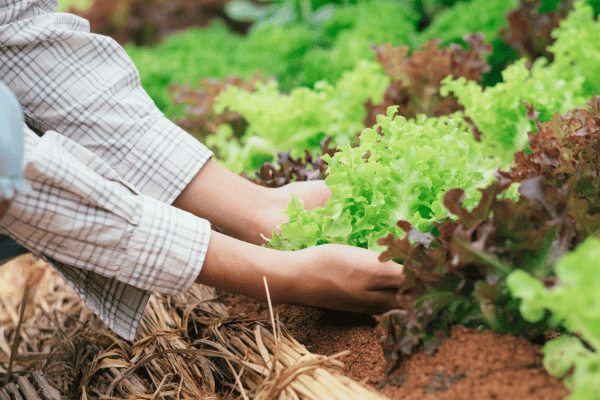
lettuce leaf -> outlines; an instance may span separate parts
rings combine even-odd
[[[481,137],[485,153],[501,156],[504,168],[512,161],[514,152],[525,149],[528,140],[526,132],[535,129],[535,125],[526,117],[526,109],[522,101],[533,103],[540,114],[540,121],[548,122],[555,111],[563,113],[571,109],[584,106],[585,102],[584,93],[581,88],[584,81],[584,77],[576,74],[565,80],[556,64],[548,65],[546,58],[538,58],[528,70],[527,59],[522,59],[502,71],[503,82],[491,87],[484,88],[475,82],[460,78],[453,80],[450,76],[445,78],[440,92],[443,96],[452,93],[465,108],[465,115],[469,117],[481,132]]]
[[[328,136],[333,136],[332,145],[349,144],[352,139],[364,127],[363,122],[366,111],[363,104],[367,99],[373,98],[380,102],[385,89],[389,84],[389,78],[384,75],[378,63],[363,61],[352,71],[345,73],[335,86],[323,81],[316,85],[314,89],[303,87],[294,89],[288,94],[281,94],[276,80],[256,85],[256,91],[252,93],[235,86],[230,86],[220,94],[215,105],[215,111],[219,113],[228,110],[240,113],[249,124],[241,140],[241,145],[225,133],[220,133],[222,140],[210,142],[219,145],[217,149],[219,157],[224,160],[224,165],[236,173],[256,171],[266,161],[271,162],[275,160],[278,151],[286,151],[293,149],[319,150],[321,141]],[[229,147],[240,148],[244,148],[230,151]],[[297,158],[300,154],[291,154]]]
[[[377,239],[389,232],[400,234],[401,230],[395,224],[400,219],[409,221],[421,229],[432,229],[431,221],[441,220],[450,214],[443,206],[444,192],[454,187],[466,187],[473,205],[477,202],[477,188],[485,186],[492,178],[492,174],[499,164],[497,159],[484,156],[479,143],[475,141],[469,125],[458,113],[447,117],[427,118],[421,115],[415,120],[406,120],[403,116],[392,117],[398,108],[393,106],[388,109],[387,115],[379,115],[377,125],[362,132],[359,147],[343,146],[333,157],[323,156],[324,160],[329,163],[329,175],[325,181],[333,195],[325,206],[311,211],[303,210],[301,201],[296,198],[290,203],[286,212],[290,221],[281,225],[281,236],[274,233],[270,245],[278,249],[294,250],[325,243],[342,243],[378,250]]]
[[[573,5],[574,9],[564,20],[560,21],[560,26],[552,32],[555,42],[549,49],[554,55],[554,65],[557,72],[565,79],[573,79],[576,75],[585,77],[584,89],[587,95],[593,93],[600,93],[600,42],[597,37],[600,29],[600,22],[595,19],[592,7],[585,1],[576,1]]]
[[[600,43],[597,33],[600,29],[600,23],[595,21],[592,8],[583,1],[576,1],[574,8],[551,35],[557,39],[549,49],[555,59],[550,65],[544,57],[537,59],[530,68],[527,59],[522,59],[505,69],[502,73],[503,82],[499,83],[493,87],[483,88],[474,82],[460,78],[454,81],[447,77],[440,93],[447,96],[451,91],[465,108],[465,115],[471,118],[480,131],[488,153],[501,155],[506,168],[511,161],[514,153],[525,148],[527,141],[527,131],[536,129],[533,122],[527,120],[522,102],[533,103],[539,113],[541,122],[548,122],[556,111],[563,113],[577,107],[583,107],[587,98],[600,90]]]
[[[589,400],[600,399],[600,334],[600,309],[598,302],[600,295],[600,239],[590,236],[577,249],[558,260],[555,269],[559,284],[548,290],[542,282],[521,270],[514,271],[507,279],[507,284],[513,295],[521,299],[520,311],[524,318],[532,322],[540,320],[548,309],[552,314],[554,320],[561,323],[571,334],[577,332],[581,337],[565,335],[550,341],[543,347],[544,365],[549,372],[558,377],[567,376],[564,383],[572,392],[568,399],[572,400],[585,399]]]
[[[450,43],[464,43],[461,38],[466,34],[482,32],[485,40],[490,41],[497,36],[498,31],[507,25],[505,17],[506,12],[517,7],[518,3],[516,0],[472,0],[470,1],[457,3],[450,8],[443,11],[436,15],[429,27],[419,36],[418,43],[422,44],[434,38],[440,38],[445,46]]]

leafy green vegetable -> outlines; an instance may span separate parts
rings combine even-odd
[[[246,37],[231,33],[222,23],[214,22],[209,27],[202,29],[190,29],[183,33],[173,36],[158,47],[148,48],[138,48],[130,45],[125,47],[139,71],[142,85],[158,106],[170,117],[177,115],[171,105],[171,96],[168,92],[169,85],[176,84],[194,83],[201,78],[222,79],[232,75],[237,75],[247,80],[257,71],[261,71],[266,75],[275,75],[281,78],[296,73],[302,56],[310,46],[314,46],[316,35],[309,27],[299,24],[292,24],[284,27],[278,26],[269,26],[253,31]]]
[[[232,85],[243,88],[247,91],[253,91],[257,82],[267,80],[263,76],[257,74],[249,80],[244,80],[237,76],[232,75],[223,80],[217,80],[203,79],[198,82],[198,88],[193,89],[188,85],[171,85],[171,91],[174,95],[173,104],[184,109],[184,118],[173,118],[174,122],[199,140],[204,141],[207,135],[216,134],[220,125],[229,124],[234,130],[234,134],[237,138],[244,133],[246,124],[242,117],[239,113],[227,111],[220,113],[215,112],[214,107],[217,98],[227,87]]]
[[[574,221],[556,217],[556,210],[563,206],[565,194],[543,188],[535,179],[521,183],[521,197],[516,201],[501,196],[510,183],[493,182],[481,191],[481,198],[476,207],[465,208],[464,203],[467,198],[464,191],[458,188],[450,190],[444,195],[444,205],[456,218],[447,218],[435,224],[437,236],[422,233],[407,221],[398,221],[398,225],[407,235],[399,240],[392,234],[379,240],[379,244],[388,248],[380,256],[381,262],[393,259],[403,264],[405,278],[397,296],[402,312],[389,312],[379,318],[381,326],[387,334],[384,343],[389,362],[393,363],[399,354],[409,355],[421,344],[431,352],[447,334],[452,324],[462,324],[470,327],[491,329],[503,333],[514,332],[529,338],[535,337],[546,331],[549,325],[546,317],[533,324],[521,318],[518,309],[519,302],[511,297],[505,284],[505,278],[514,269],[523,268],[541,278],[549,275],[548,263],[573,237],[573,231],[566,228]],[[547,199],[545,206],[536,203],[539,198]]]
[[[331,156],[337,152],[337,149],[329,147],[332,138],[328,137],[321,142],[321,154],[314,158],[311,153],[305,150],[304,159],[300,158],[295,159],[290,155],[291,151],[278,153],[277,165],[270,163],[265,163],[261,166],[259,171],[255,173],[254,177],[250,177],[243,173],[242,175],[259,185],[276,188],[283,186],[291,182],[300,181],[324,180],[326,178],[328,165],[323,161],[322,157],[326,154]]]
[[[557,110],[563,113],[570,109],[583,106],[585,102],[581,88],[584,78],[580,76],[574,76],[569,80],[565,80],[555,64],[547,65],[545,58],[539,58],[528,70],[526,59],[522,59],[505,69],[502,74],[504,82],[484,89],[475,82],[461,78],[454,80],[449,76],[442,82],[441,95],[452,93],[465,108],[465,115],[469,117],[482,133],[481,139],[487,154],[494,154],[501,157],[505,167],[511,162],[514,153],[525,148],[527,143],[527,132],[535,127],[527,118],[523,101],[534,103],[536,108],[540,113],[540,121],[548,122],[553,114]]]
[[[377,240],[388,231],[400,233],[395,224],[398,219],[405,219],[422,228],[431,227],[431,221],[440,220],[449,214],[442,206],[445,191],[456,186],[470,188],[469,193],[473,196],[477,193],[477,189],[490,181],[492,172],[498,165],[497,160],[483,156],[479,143],[474,140],[469,124],[458,114],[446,117],[428,119],[423,116],[409,122],[402,116],[393,117],[397,107],[390,107],[386,116],[379,114],[377,126],[362,131],[359,147],[342,146],[332,158],[322,157],[329,165],[329,175],[325,181],[332,192],[332,197],[324,207],[305,212],[298,198],[293,200],[286,211],[290,221],[281,226],[281,235],[274,234],[270,244],[274,247],[289,250],[302,248],[324,243],[341,243],[377,249]],[[383,137],[377,133],[380,128]]]
[[[481,190],[481,198],[475,207],[465,205],[468,198],[464,190],[459,188],[448,190],[444,196],[444,205],[455,217],[434,223],[436,236],[422,232],[406,220],[398,221],[398,226],[406,233],[406,237],[397,239],[395,233],[381,239],[377,243],[388,248],[379,256],[382,261],[393,259],[404,264],[405,280],[398,294],[402,312],[392,312],[379,318],[382,327],[387,334],[384,342],[390,363],[399,353],[409,354],[422,342],[427,349],[435,346],[451,324],[457,323],[485,327],[502,333],[513,332],[532,338],[559,325],[564,315],[544,312],[546,288],[559,288],[580,279],[596,288],[584,287],[580,290],[594,293],[568,303],[575,307],[580,305],[586,316],[600,322],[600,312],[588,313],[586,308],[597,308],[595,303],[600,289],[597,250],[589,256],[595,260],[584,267],[577,267],[587,262],[583,259],[567,264],[558,260],[587,238],[600,232],[600,124],[600,96],[594,96],[586,109],[575,109],[563,115],[555,115],[550,122],[540,123],[537,114],[531,105],[527,105],[527,115],[539,129],[537,134],[529,133],[531,153],[520,152],[516,154],[514,163],[508,171],[498,171],[498,180]],[[570,368],[571,360],[559,366],[562,348],[549,345],[546,364],[560,376]],[[504,198],[506,188],[519,182],[519,199]],[[586,328],[565,324],[569,330],[584,333]],[[593,335],[600,335],[600,325],[594,322]],[[511,295],[511,290],[518,290],[523,302]],[[571,306],[566,305],[562,308],[565,314],[571,312]],[[597,338],[587,342],[596,348]],[[587,271],[585,276],[577,268]],[[572,291],[567,296],[577,296]]]
[[[391,42],[396,43],[409,40],[414,34],[415,26],[419,18],[418,14],[408,6],[406,2],[373,0],[363,0],[357,2],[354,7],[341,7],[336,10],[332,19],[325,22],[323,40],[332,44],[334,39],[344,30],[351,30],[359,37],[363,38],[375,43],[382,43]]]
[[[565,335],[550,341],[543,347],[544,365],[551,374],[560,377],[567,375],[564,383],[572,390],[569,400],[584,399],[588,400],[600,399],[600,352],[600,310],[597,303],[600,295],[600,240],[591,236],[573,252],[562,257],[557,263],[555,270],[559,284],[547,290],[543,283],[521,270],[515,271],[508,277],[507,284],[514,296],[522,300],[520,307],[522,315],[530,321],[535,322],[544,316],[546,310],[550,311],[555,321],[559,321],[571,332],[579,333],[588,346],[584,346],[579,338]]]
[[[594,20],[592,9],[583,0],[575,3],[574,9],[553,33],[557,41],[549,48],[555,59],[550,65],[545,58],[539,58],[528,70],[526,59],[520,60],[502,72],[503,82],[485,89],[472,82],[460,78],[454,81],[447,77],[441,90],[442,96],[452,92],[465,108],[465,115],[471,118],[482,134],[482,140],[486,145],[488,152],[501,155],[506,166],[512,159],[512,154],[526,147],[526,132],[536,127],[525,118],[523,102],[533,103],[540,114],[540,121],[547,122],[555,111],[563,113],[576,107],[583,107],[585,99],[600,88],[600,42],[597,37],[597,33],[600,29],[600,24]]]
[[[379,0],[362,0],[353,5],[348,5],[337,7],[333,10],[333,16],[327,20],[317,30],[317,38],[302,57],[297,69],[285,75],[280,75],[280,86],[285,90],[301,86],[313,87],[315,83],[324,80],[331,82],[339,80],[344,72],[352,70],[363,60],[373,60],[373,55],[369,46],[374,43],[392,43],[398,45],[412,42],[415,35],[415,26],[419,16],[403,2]]]
[[[502,39],[517,51],[520,57],[526,57],[530,60],[533,61],[542,56],[552,61],[553,57],[548,48],[555,40],[551,35],[552,31],[559,26],[559,22],[566,16],[572,7],[572,1],[554,0],[549,1],[531,0],[520,0],[520,6],[506,14],[506,18],[509,26],[499,32]]]
[[[473,0],[466,2],[461,2],[456,4],[452,7],[437,14],[427,29],[419,36],[418,41],[420,45],[434,38],[441,38],[443,46],[452,43],[459,43],[463,44],[462,37],[466,34],[482,32],[484,36],[484,40],[489,41],[496,37],[499,30],[507,25],[505,18],[505,14],[510,10],[517,7],[518,3],[516,0]]]
[[[292,149],[318,150],[322,139],[328,136],[333,136],[333,145],[349,144],[351,140],[363,127],[362,121],[365,115],[363,104],[367,99],[373,97],[378,102],[390,81],[382,72],[378,63],[365,61],[354,70],[347,73],[334,86],[324,82],[317,84],[314,90],[303,87],[294,89],[288,94],[281,94],[277,82],[271,81],[257,86],[255,92],[251,93],[231,85],[219,96],[215,105],[215,111],[220,113],[226,109],[240,113],[249,124],[245,134],[240,138],[244,149],[234,153],[227,148],[240,146],[228,138],[226,133],[220,133],[222,140],[209,142],[217,147],[217,153],[224,161],[224,165],[237,173],[244,171],[256,171],[264,161],[273,161],[278,151],[286,151]],[[301,154],[292,154],[295,158]]]
[[[538,114],[531,105],[527,105],[527,116],[535,123],[537,134],[529,133],[529,145],[530,151],[526,152],[522,150],[514,154],[514,163],[509,171],[499,171],[500,176],[513,182],[520,182],[538,176],[543,178],[547,186],[557,188],[569,185],[572,189],[567,205],[576,221],[582,236],[595,235],[600,232],[600,222],[597,216],[593,216],[600,208],[600,188],[598,184],[600,176],[600,128],[597,121],[600,116],[600,97],[594,96],[592,100],[586,103],[588,107],[575,109],[563,115],[555,114],[549,123],[540,123]]]
[[[343,72],[351,70],[363,60],[374,60],[373,52],[369,49],[372,42],[363,37],[357,36],[355,31],[347,30],[340,33],[336,39],[334,44],[331,48],[315,47],[308,51],[302,59],[298,70],[298,74],[291,80],[290,85],[296,87],[302,86],[313,87],[317,81],[326,80],[333,82],[337,80],[342,76]]]
[[[363,59],[374,59],[369,47],[372,42],[390,42],[397,45],[402,44],[413,34],[418,15],[402,2],[379,0],[364,0],[355,5],[349,4],[335,8],[333,16],[317,29],[310,25],[296,22],[283,26],[268,24],[252,30],[246,37],[230,32],[223,23],[215,22],[203,29],[191,29],[172,36],[159,46],[140,48],[129,45],[125,48],[139,70],[142,85],[156,103],[169,117],[178,116],[175,109],[170,105],[171,97],[168,92],[169,85],[191,83],[203,78],[222,79],[234,74],[248,80],[257,70],[268,76],[276,76],[279,80],[281,91],[287,91],[299,86],[312,86],[317,82],[323,80],[334,82],[341,78],[343,72],[354,69]]]
[[[555,70],[558,76],[571,80],[580,75],[585,78],[584,92],[586,96],[592,93],[600,93],[600,42],[597,37],[600,29],[600,22],[595,21],[593,8],[585,1],[575,1],[574,9],[564,20],[560,21],[560,28],[553,31],[552,36],[557,39],[550,49],[554,56]]]

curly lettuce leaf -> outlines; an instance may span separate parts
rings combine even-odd
[[[440,38],[443,44],[456,43],[463,43],[462,38],[465,34],[480,32],[484,33],[484,39],[490,41],[497,36],[498,31],[507,25],[505,14],[510,10],[517,7],[518,3],[516,0],[473,0],[466,2],[460,2],[445,10],[436,15],[432,22],[424,32],[419,36],[418,41],[420,45],[434,38]]]
[[[352,71],[345,73],[334,86],[323,81],[316,85],[314,89],[303,87],[294,89],[288,94],[281,94],[276,80],[256,85],[256,91],[252,93],[232,85],[221,93],[215,105],[215,112],[222,112],[226,109],[240,113],[249,124],[241,140],[244,150],[233,153],[226,151],[219,155],[227,167],[237,173],[244,171],[255,171],[266,161],[271,162],[276,159],[277,151],[286,151],[293,149],[319,150],[321,141],[328,136],[333,136],[333,145],[349,144],[354,135],[364,127],[362,121],[366,112],[362,104],[370,97],[381,101],[385,88],[389,85],[389,78],[384,75],[379,64],[365,61],[361,63]]]
[[[444,193],[452,187],[465,187],[474,205],[477,200],[478,188],[486,185],[492,178],[492,171],[498,167],[498,160],[483,155],[480,144],[474,140],[469,124],[458,114],[446,117],[434,118],[419,117],[415,120],[407,120],[402,116],[393,117],[398,107],[389,107],[387,115],[379,115],[377,126],[362,131],[359,147],[342,146],[333,157],[323,156],[324,160],[329,163],[329,175],[325,181],[333,195],[324,207],[309,211],[303,210],[299,201],[295,198],[286,212],[290,220],[281,226],[281,235],[274,234],[270,246],[288,250],[298,249],[325,243],[340,243],[380,250],[376,240],[389,232],[401,233],[395,222],[401,219],[406,220],[425,230],[432,228],[431,221],[441,220],[450,214],[443,206]]]
[[[523,101],[534,104],[536,109],[540,114],[540,121],[548,122],[555,111],[563,113],[570,109],[585,106],[584,92],[581,88],[585,78],[579,75],[564,79],[556,64],[547,65],[547,59],[539,58],[528,70],[527,59],[522,59],[502,71],[503,82],[485,89],[475,82],[460,78],[453,80],[451,76],[444,79],[441,91],[442,95],[454,94],[465,108],[465,115],[469,117],[481,132],[481,138],[486,153],[500,156],[503,161],[503,167],[507,167],[512,160],[515,152],[525,149],[528,141],[527,132],[535,129],[534,123],[528,119]]]
[[[565,335],[548,342],[544,347],[544,364],[550,373],[559,377],[567,375],[565,382],[572,392],[568,399],[600,399],[600,315],[600,308],[598,302],[600,295],[600,240],[594,237],[589,237],[577,249],[558,260],[555,269],[559,284],[548,290],[541,282],[522,270],[515,271],[507,278],[507,284],[513,295],[521,299],[520,310],[524,318],[532,322],[540,320],[548,310],[552,313],[553,319],[561,324],[570,332],[579,334],[581,338]],[[583,346],[581,339],[588,345]]]
[[[600,29],[600,22],[594,18],[594,11],[587,1],[576,1],[573,5],[574,9],[565,19],[560,21],[559,28],[553,31],[552,35],[556,40],[550,49],[554,56],[554,64],[557,71],[566,79],[570,79],[574,76],[582,75],[585,79],[584,88],[588,94],[595,93],[600,93],[600,40],[598,40],[598,33]]]
[[[548,122],[556,111],[563,113],[577,107],[583,107],[587,98],[600,90],[600,44],[597,33],[600,29],[600,23],[594,19],[592,8],[582,0],[574,3],[574,9],[552,34],[556,41],[549,49],[555,60],[549,64],[545,58],[538,58],[529,69],[525,58],[502,71],[503,82],[497,84],[493,87],[483,88],[475,83],[460,78],[456,80],[446,79],[441,90],[442,95],[453,93],[465,108],[465,115],[471,118],[482,133],[482,140],[488,149],[488,153],[500,154],[504,161],[504,166],[508,166],[514,153],[525,148],[527,141],[527,131],[536,129],[532,122],[527,120],[522,102],[533,103],[540,114],[540,122]]]

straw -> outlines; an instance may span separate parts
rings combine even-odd
[[[215,289],[196,284],[185,294],[171,297],[155,294],[148,303],[134,342],[124,341],[113,333],[85,307],[74,293],[50,267],[27,255],[14,260],[15,264],[0,266],[0,279],[3,269],[20,270],[30,274],[21,281],[30,286],[21,326],[22,338],[17,351],[11,351],[12,340],[17,337],[18,311],[24,290],[16,290],[13,297],[0,297],[0,372],[5,375],[11,356],[14,364],[13,376],[17,376],[39,368],[63,397],[91,400],[141,399],[150,400],[224,399],[234,398],[264,400],[365,399],[370,400],[385,399],[379,393],[344,376],[341,372],[342,363],[337,359],[348,353],[342,353],[329,357],[312,354],[293,338],[271,311],[270,327],[263,322],[230,315]]]

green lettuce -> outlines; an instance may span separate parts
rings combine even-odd
[[[458,79],[454,81],[448,76],[441,90],[442,96],[452,92],[465,108],[465,115],[472,119],[482,133],[482,140],[486,145],[488,153],[498,154],[503,158],[505,168],[511,162],[514,153],[525,148],[527,141],[527,132],[531,130],[535,132],[535,124],[526,117],[526,110],[522,102],[532,103],[540,114],[540,122],[548,122],[556,111],[562,113],[585,105],[585,100],[600,89],[600,42],[598,38],[600,23],[595,21],[592,8],[582,0],[574,3],[574,9],[553,33],[557,41],[549,48],[555,59],[551,64],[544,58],[538,58],[530,68],[526,59],[522,59],[505,69],[502,73],[503,82],[485,89],[474,82]]]
[[[496,38],[499,30],[507,25],[505,17],[506,12],[518,6],[518,1],[514,0],[473,0],[465,2],[460,2],[445,10],[436,15],[432,22],[423,32],[418,39],[419,45],[435,38],[441,38],[443,46],[452,43],[460,43],[464,44],[462,38],[465,34],[481,32],[484,34],[484,39],[489,42]]]
[[[196,83],[200,78],[222,79],[232,75],[237,75],[248,80],[258,70],[269,76],[277,76],[285,80],[289,80],[288,76],[297,74],[301,58],[310,47],[315,45],[316,35],[309,27],[301,24],[292,24],[284,27],[278,26],[269,26],[253,31],[247,37],[230,32],[223,23],[214,22],[204,29],[193,28],[172,36],[159,46],[138,48],[131,45],[124,47],[139,71],[142,85],[161,110],[169,117],[177,116],[177,110],[171,105],[172,97],[168,89],[171,84]]]
[[[593,92],[600,93],[600,42],[598,33],[600,29],[600,22],[594,18],[594,9],[585,1],[575,1],[573,10],[565,19],[560,22],[560,26],[552,32],[552,36],[557,40],[549,49],[554,55],[554,62],[556,70],[565,79],[573,79],[573,76],[583,76],[585,80],[584,89],[589,95]]]
[[[527,59],[522,59],[502,71],[503,82],[491,87],[484,88],[475,82],[460,78],[454,81],[450,75],[444,81],[440,93],[445,96],[452,92],[457,98],[459,103],[465,107],[465,113],[482,133],[481,138],[487,154],[499,155],[503,161],[504,168],[512,161],[514,153],[525,148],[528,141],[527,132],[535,129],[535,125],[528,117],[523,101],[534,104],[535,108],[540,114],[540,122],[548,122],[556,111],[563,113],[571,109],[584,106],[586,98],[581,88],[585,78],[581,76],[573,76],[568,80],[563,78],[556,65],[547,66],[547,59],[539,58],[528,70]]]
[[[281,235],[274,233],[270,245],[276,248],[288,250],[299,249],[325,243],[340,243],[380,250],[376,240],[390,232],[398,236],[404,233],[396,225],[397,220],[406,220],[423,230],[432,229],[431,221],[441,220],[450,214],[443,206],[444,193],[452,187],[465,187],[473,205],[477,202],[478,187],[483,187],[491,181],[493,172],[498,166],[498,160],[483,155],[480,144],[474,140],[469,124],[458,114],[437,118],[427,118],[421,115],[415,120],[407,120],[401,116],[393,117],[398,107],[388,107],[387,115],[379,115],[377,126],[362,131],[359,147],[344,146],[332,157],[322,157],[329,165],[329,175],[325,181],[333,195],[324,207],[309,211],[303,210],[301,201],[294,197],[285,212],[290,221],[281,225]],[[384,136],[378,135],[379,128]]]
[[[219,132],[219,139],[212,140],[209,144],[215,146],[219,157],[225,166],[237,173],[244,171],[250,172],[255,171],[266,161],[273,161],[276,157],[277,151],[287,151],[291,149],[319,150],[321,140],[328,136],[333,136],[332,145],[350,144],[354,136],[364,128],[363,120],[366,113],[363,103],[371,97],[374,101],[381,101],[384,92],[389,83],[389,79],[382,71],[379,63],[363,61],[352,71],[346,72],[334,86],[324,81],[318,83],[314,89],[303,87],[294,89],[288,94],[282,94],[276,81],[271,80],[264,84],[258,84],[255,92],[251,93],[235,86],[230,86],[219,96],[214,111],[221,112],[226,109],[240,113],[249,124],[239,143],[225,131]],[[303,153],[294,153],[295,158]]]
[[[587,400],[600,399],[600,308],[598,304],[600,297],[600,240],[594,237],[589,237],[574,251],[564,256],[556,263],[555,270],[559,284],[549,289],[540,281],[522,270],[515,271],[507,278],[507,284],[513,295],[521,299],[520,311],[523,317],[533,323],[542,319],[548,310],[557,324],[563,325],[570,334],[564,334],[558,338],[550,341],[543,346],[544,365],[549,372],[558,377],[567,376],[564,383],[572,391],[569,400]],[[573,336],[575,332],[582,337]]]

